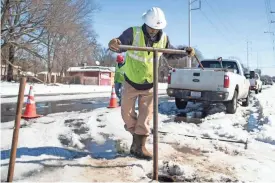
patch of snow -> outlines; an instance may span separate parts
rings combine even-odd
[[[264,117],[268,117],[268,123],[263,125],[258,131],[248,132],[244,129],[248,118],[247,110],[254,107],[245,108],[240,106],[234,115],[227,114],[217,109],[212,109],[219,112],[207,117],[201,124],[183,123],[173,122],[174,113],[170,112],[175,109],[174,102],[165,102],[160,105],[159,124],[159,131],[169,132],[165,135],[159,132],[159,174],[164,174],[176,177],[178,181],[213,181],[217,182],[234,181],[274,182],[275,178],[272,174],[275,167],[275,146],[271,143],[274,139],[274,110],[270,109],[273,103],[271,97],[275,87],[264,90],[261,94],[256,96],[263,108]],[[129,153],[132,138],[131,134],[124,129],[124,123],[121,117],[120,108],[111,109],[102,108],[86,113],[75,112],[56,113],[29,121],[21,121],[27,126],[20,128],[15,181],[42,182],[82,181],[96,182],[123,181],[127,182],[140,181],[150,181],[147,175],[152,173],[152,161],[140,160],[127,156],[109,160],[92,158],[86,150],[82,140],[91,139],[102,144],[108,138],[119,141],[124,152]],[[1,125],[1,162],[1,181],[5,181],[8,167],[8,153],[10,149],[14,122],[9,122]],[[244,149],[244,144],[231,143],[214,140],[201,139],[200,136],[237,140],[249,140],[248,149]],[[153,150],[153,138],[150,134],[146,146],[149,151]],[[83,134],[78,134],[74,131],[83,127],[88,128]],[[61,142],[60,136],[67,140],[68,146]],[[106,148],[103,153],[110,152],[110,148]],[[187,137],[183,135],[192,135],[196,137]]]
[[[259,101],[259,102],[262,107],[264,118],[265,116],[268,122],[262,126],[260,128],[259,126],[260,130],[257,134],[253,133],[256,137],[256,139],[265,142],[270,143],[274,145],[275,145],[275,109],[274,111],[275,105],[275,88],[274,84],[273,86],[268,88],[268,89],[263,90],[263,92],[255,96]]]

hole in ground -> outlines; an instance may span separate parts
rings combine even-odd
[[[173,177],[164,175],[158,175],[158,182],[176,182],[176,181]],[[147,175],[148,178],[153,179],[152,173],[151,173]]]

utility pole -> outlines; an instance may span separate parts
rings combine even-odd
[[[191,11],[193,10],[197,10],[201,8],[201,0],[199,0],[199,3],[199,8],[196,8],[192,9],[192,4],[197,1],[198,1],[198,0],[188,0],[188,21],[189,19],[188,26],[189,24],[188,29],[188,46],[191,47]],[[187,67],[191,68],[192,66],[191,62],[191,58],[192,57],[188,58]]]
[[[259,53],[257,51],[257,69],[259,69]]]
[[[251,45],[251,41],[247,41],[247,68],[249,71],[249,42]]]

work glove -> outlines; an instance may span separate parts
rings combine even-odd
[[[190,57],[193,57],[195,55],[195,51],[194,48],[190,47],[188,47],[187,46],[186,51]]]
[[[119,44],[120,46],[121,42],[119,39],[115,38],[111,40],[108,45],[110,50],[114,51],[115,52],[119,52],[120,48],[119,50]]]

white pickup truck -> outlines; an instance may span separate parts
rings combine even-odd
[[[249,81],[244,74],[242,67],[239,61],[235,60],[223,60],[221,61],[213,59],[203,60],[201,62],[204,68],[204,71],[200,66],[197,68],[188,68],[174,69],[170,70],[168,77],[168,83],[167,94],[171,97],[175,97],[175,102],[178,109],[184,109],[187,105],[188,101],[195,101],[207,103],[209,104],[214,103],[223,103],[226,107],[227,114],[228,113],[234,114],[236,112],[238,99],[242,101],[242,106],[248,106],[249,104],[250,85]]]
[[[261,94],[262,88],[262,86],[263,84],[258,73],[256,73],[253,71],[254,72],[250,72],[250,80],[249,78],[250,84],[250,90],[254,90],[257,95],[259,91]]]

